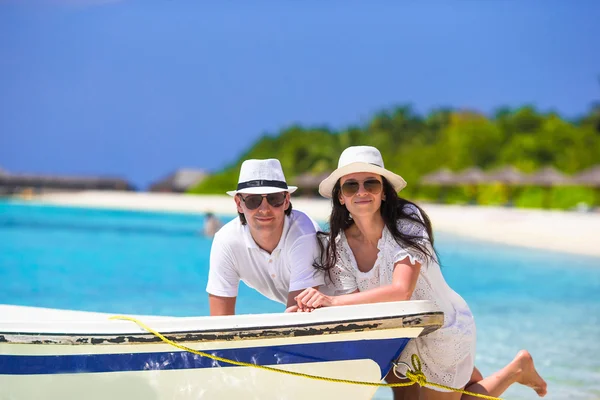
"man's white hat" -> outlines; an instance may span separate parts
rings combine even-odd
[[[279,160],[275,159],[267,159],[263,160],[251,159],[243,162],[241,166],[237,189],[226,193],[232,197],[239,193],[258,194],[266,194],[286,191],[292,193],[297,190],[297,186],[288,186]]]
[[[370,146],[352,146],[344,150],[340,156],[337,169],[332,172],[329,176],[320,183],[319,188],[319,193],[324,197],[331,198],[333,189],[337,181],[342,177],[349,174],[363,172],[371,172],[382,176],[387,179],[397,192],[403,189],[406,185],[406,181],[400,176],[386,169],[380,152],[377,148]]]

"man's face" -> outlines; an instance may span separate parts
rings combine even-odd
[[[290,206],[290,197],[288,192],[284,191],[270,194],[248,194],[242,193],[235,196],[235,200],[238,212],[243,213],[247,223],[253,231],[260,231],[266,233],[270,231],[278,232],[278,228],[284,225],[285,210]]]

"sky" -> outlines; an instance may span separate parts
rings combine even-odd
[[[593,0],[470,0],[372,1],[332,0],[278,1],[115,0],[0,0],[0,168],[13,173],[115,176],[125,178],[141,189],[180,168],[195,168],[217,171],[239,159],[263,134],[272,134],[293,124],[328,126],[335,129],[366,123],[376,111],[410,103],[421,114],[441,106],[473,109],[488,113],[501,106],[518,107],[531,103],[543,111],[557,111],[566,117],[575,117],[588,111],[591,103],[600,100],[600,2]]]

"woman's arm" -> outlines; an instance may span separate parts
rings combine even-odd
[[[416,261],[414,265],[409,262],[409,256],[395,263],[392,280],[392,284],[361,292],[357,292],[339,296],[328,296],[312,288],[308,288],[298,295],[296,299],[299,308],[303,310],[321,307],[360,304],[409,300],[412,296],[420,272],[421,264]]]

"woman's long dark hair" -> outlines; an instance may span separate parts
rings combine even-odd
[[[433,246],[434,241],[431,222],[426,213],[417,205],[405,199],[399,197],[391,184],[382,176],[383,186],[383,194],[386,200],[381,203],[380,212],[386,226],[398,244],[404,247],[409,248],[421,253],[430,260],[434,258],[435,250]],[[340,179],[338,180],[332,191],[332,210],[329,222],[330,232],[317,232],[317,239],[321,252],[320,260],[315,261],[313,265],[316,269],[329,272],[337,262],[337,248],[335,240],[340,233],[355,224],[347,208],[341,204],[339,199],[341,191]],[[398,228],[398,220],[407,219],[416,224],[423,226],[427,232],[433,252],[418,241],[424,238],[401,233]],[[408,213],[403,209],[407,205],[412,205],[418,209],[423,219],[412,213]],[[325,247],[322,238],[329,238]]]

